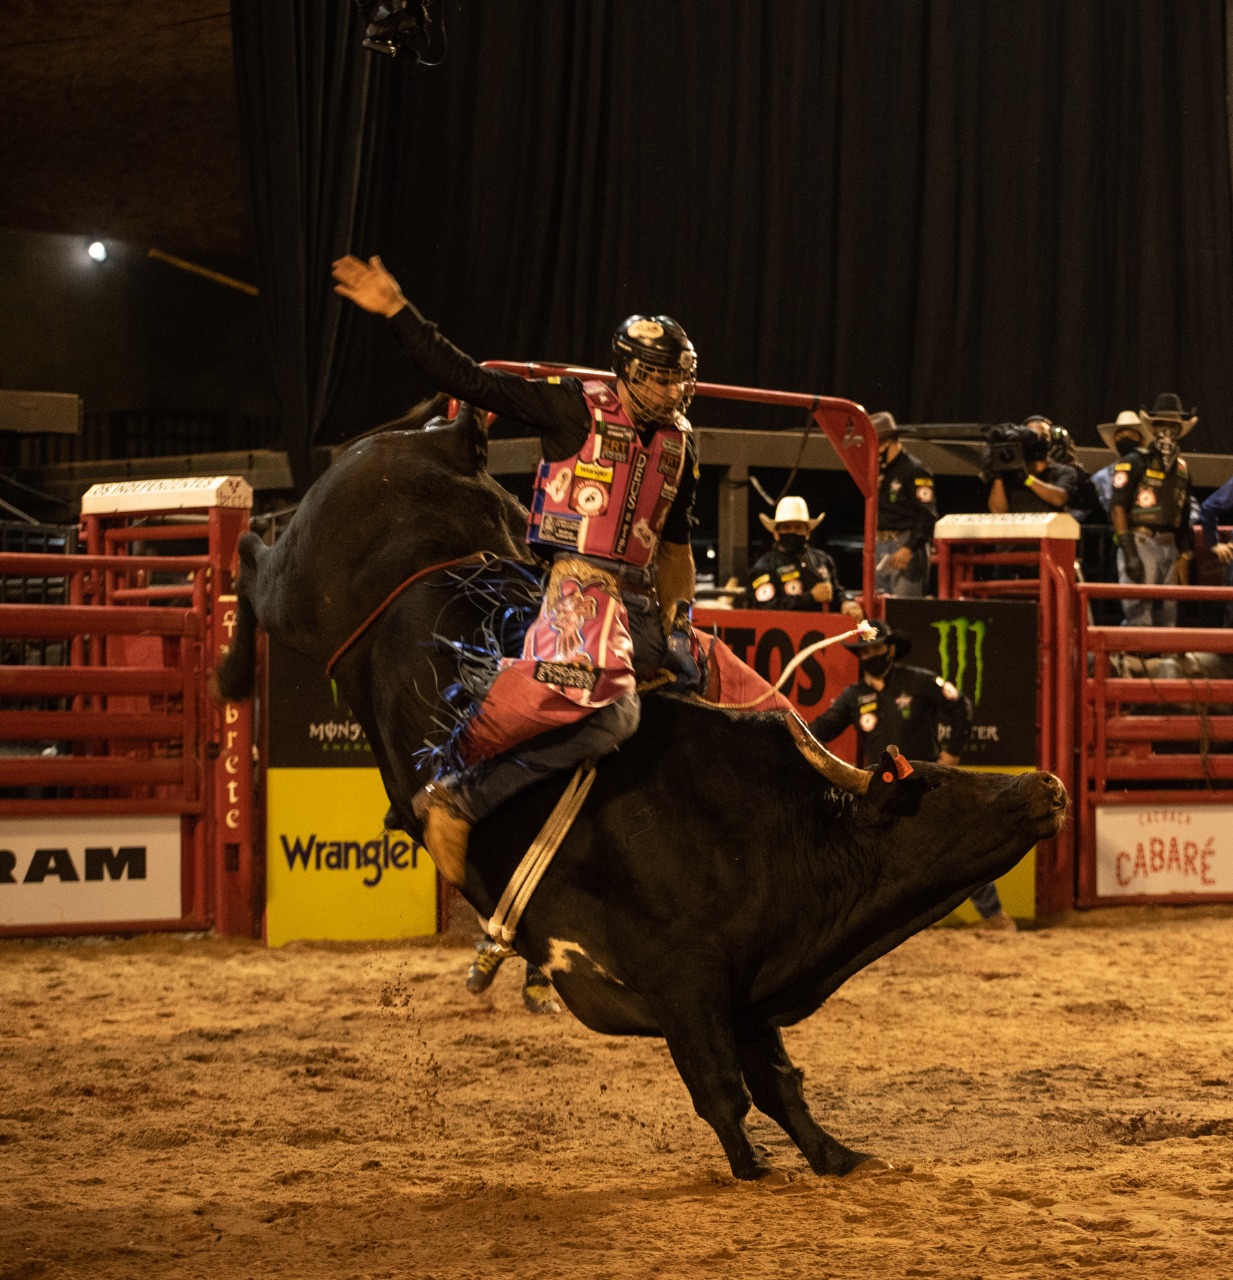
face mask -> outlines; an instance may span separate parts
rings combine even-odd
[[[1139,447],[1139,443],[1134,437],[1123,437],[1115,440],[1115,449],[1119,457],[1124,457],[1133,452]]]
[[[860,664],[861,671],[877,678],[882,678],[893,661],[893,656],[890,652],[861,659]]]
[[[786,533],[777,536],[776,541],[780,549],[787,554],[795,556],[802,554],[806,544],[806,536],[796,533]]]

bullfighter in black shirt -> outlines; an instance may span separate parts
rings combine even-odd
[[[929,548],[937,515],[933,477],[920,461],[902,448],[899,426],[890,412],[879,412],[870,417],[877,434],[879,461],[875,586],[877,593],[920,597],[924,592],[929,560]]]

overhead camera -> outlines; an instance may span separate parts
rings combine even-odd
[[[402,52],[409,53],[416,64],[437,65],[444,59],[446,44],[444,18],[441,12],[441,0],[418,0],[414,4],[407,0],[355,0],[356,6],[366,26],[362,43],[365,48],[392,57]]]

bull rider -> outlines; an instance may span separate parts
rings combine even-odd
[[[700,637],[688,621],[696,577],[689,538],[698,470],[695,439],[686,415],[696,385],[697,353],[681,325],[667,316],[631,315],[617,328],[612,339],[615,385],[564,375],[533,379],[482,367],[451,343],[409,301],[379,259],[347,256],[332,264],[337,292],[368,312],[385,316],[419,372],[441,391],[478,408],[526,423],[540,433],[542,452],[534,487],[526,541],[552,562],[538,616],[527,633],[521,657],[502,658],[487,693],[456,739],[461,769],[431,781],[413,799],[414,812],[424,825],[424,843],[445,879],[461,885],[471,827],[529,785],[615,750],[635,732],[641,716],[637,682],[667,672],[677,692],[715,691],[721,672],[725,699],[760,699],[759,709],[789,709],[790,704],[719,642]]]

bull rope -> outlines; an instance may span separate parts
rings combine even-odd
[[[393,601],[418,580],[437,571],[472,563],[483,563],[501,559],[492,552],[481,551],[424,568],[414,573],[388,594],[370,615],[353,632],[334,653],[327,663],[325,669],[327,676],[331,678],[337,664],[380,617]]]
[[[804,660],[814,653],[855,636],[867,638],[874,633],[869,622],[862,621],[853,629],[816,642],[803,649],[786,665],[775,685],[766,692],[751,700],[740,703],[712,702],[695,693],[690,695],[692,700],[714,708],[735,711],[748,710],[757,706],[773,694],[780,693],[790,677]],[[650,687],[657,688],[676,677],[664,672]]]
[[[541,830],[518,865],[485,928],[489,936],[507,955],[512,953],[515,933],[522,914],[573,823],[594,782],[597,770],[592,760],[579,765]]]

